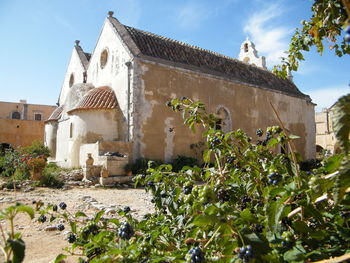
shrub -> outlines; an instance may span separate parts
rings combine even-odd
[[[31,145],[26,147],[22,148],[22,152],[27,155],[34,155],[32,156],[37,157],[41,156],[45,158],[49,157],[51,155],[50,150],[50,149],[41,142],[39,141],[34,141]]]
[[[130,167],[126,167],[126,169],[131,169],[132,173],[136,175],[137,174],[145,174],[150,165],[150,167],[154,167],[158,166],[163,163],[162,162],[158,160],[152,160],[145,158],[138,158]]]
[[[184,156],[182,155],[178,155],[173,161],[172,165],[173,167],[173,171],[177,172],[181,170],[182,168],[186,166],[191,167],[198,166],[198,161],[196,158]]]
[[[43,173],[43,175],[38,185],[41,186],[43,186],[55,188],[61,188],[64,186],[64,182],[63,180],[59,178],[59,174],[60,168],[55,164],[49,164],[44,168]]]
[[[57,213],[52,206],[52,217],[64,218],[71,227],[71,247],[66,249],[71,255],[78,251],[82,253],[80,262],[145,262],[149,263],[164,262],[189,262],[193,263],[212,262],[229,263],[240,262],[263,263],[292,262],[297,263],[318,261],[343,255],[350,251],[350,196],[346,190],[350,185],[348,167],[341,168],[347,156],[333,156],[324,161],[322,166],[307,172],[300,170],[295,153],[285,154],[274,154],[273,149],[281,143],[291,144],[295,137],[280,129],[270,133],[266,131],[262,143],[251,143],[251,138],[241,130],[226,133],[215,129],[215,116],[206,114],[204,104],[187,99],[175,100],[169,105],[175,110],[181,110],[186,118],[186,122],[193,129],[195,123],[201,123],[206,129],[207,148],[203,156],[204,162],[215,160],[214,167],[190,168],[174,172],[171,165],[164,164],[157,167],[149,167],[146,174],[141,174],[136,177],[136,184],[142,183],[153,196],[156,212],[145,216],[143,220],[138,221],[133,218],[129,209],[121,209],[118,213],[121,218],[103,218],[104,211],[100,211],[85,224],[81,224],[80,216],[87,217],[82,211],[68,217],[68,212]],[[57,263],[68,256],[61,254],[56,259]],[[49,206],[41,212],[51,211]],[[339,257],[331,262],[340,262]],[[349,259],[349,253],[344,258]]]

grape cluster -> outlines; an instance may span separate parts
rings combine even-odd
[[[275,172],[271,173],[268,176],[268,183],[274,185],[276,185],[281,181],[282,177],[279,173]]]
[[[221,140],[216,136],[215,136],[210,140],[210,144],[211,148],[214,148],[221,143]]]
[[[341,211],[340,214],[342,218],[346,219],[346,218],[350,217],[350,211]]]
[[[256,131],[256,135],[260,137],[263,135],[263,131],[261,129],[257,129]]]
[[[195,247],[193,248],[188,252],[190,260],[191,263],[200,263],[204,262],[204,254],[202,250],[198,247]]]
[[[217,193],[217,195],[218,199],[222,201],[223,202],[228,201],[230,200],[230,196],[227,190],[225,189],[219,189]]]
[[[65,202],[61,202],[59,205],[59,207],[63,210],[65,210],[67,206]]]
[[[65,228],[65,226],[63,224],[59,224],[58,226],[57,224],[57,228],[59,231],[63,231]]]
[[[123,212],[126,213],[130,212],[130,207],[129,206],[125,206],[123,209]]]
[[[83,229],[82,233],[82,237],[83,239],[87,239],[90,234],[95,235],[99,232],[98,226],[96,224],[92,224]]]
[[[48,218],[44,215],[40,215],[38,219],[39,222],[44,223],[47,219]]]
[[[264,226],[260,224],[254,224],[252,228],[255,233],[262,233],[263,232]]]
[[[123,222],[122,221],[121,226],[118,230],[118,234],[120,238],[129,240],[133,235],[134,233],[132,226],[129,223],[125,222]]]
[[[186,185],[188,186],[184,186],[183,188],[183,192],[186,196],[187,195],[191,194],[193,187],[193,185]]]
[[[244,262],[248,262],[253,258],[253,254],[252,247],[251,245],[247,245],[247,246],[244,247],[244,246],[239,249],[239,252],[238,257],[244,261]]]
[[[67,241],[70,243],[74,243],[76,240],[76,235],[74,233],[70,233],[67,238]]]

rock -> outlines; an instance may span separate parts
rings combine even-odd
[[[54,231],[58,230],[56,226],[48,226],[44,228],[44,231]]]

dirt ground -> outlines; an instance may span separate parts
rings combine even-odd
[[[153,211],[153,206],[150,201],[150,196],[142,189],[129,189],[75,188],[67,190],[60,190],[45,188],[38,188],[33,191],[25,193],[23,192],[16,192],[0,191],[0,210],[18,202],[32,206],[32,201],[38,201],[40,200],[46,204],[48,203],[57,204],[61,202],[66,202],[69,212],[83,211],[88,215],[95,214],[99,207],[105,208],[109,211],[111,216],[113,216],[113,210],[121,207],[128,206],[131,208],[131,212],[136,218],[140,218],[145,214]],[[26,214],[21,214],[15,221],[15,227],[16,231],[21,232],[26,245],[25,263],[47,263],[52,262],[57,255],[63,252],[62,249],[70,244],[65,239],[70,227],[66,226],[66,231],[44,231],[47,226],[56,226],[58,222],[52,223],[46,222],[41,224],[36,220],[39,216],[37,213],[35,220],[30,220]],[[6,222],[0,221],[3,227],[7,227]],[[73,258],[65,262],[78,262]],[[5,259],[0,254],[0,263]]]

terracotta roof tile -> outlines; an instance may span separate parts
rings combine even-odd
[[[148,58],[162,59],[174,63],[179,63],[193,67],[200,71],[236,80],[263,88],[271,89],[282,92],[286,94],[311,100],[308,96],[299,91],[293,82],[279,78],[269,71],[250,65],[244,63],[236,59],[178,41],[121,24],[117,19],[110,17],[108,19],[114,27],[121,35],[128,46],[134,51],[135,55]]]
[[[104,87],[95,88],[89,91],[81,100],[75,108],[69,111],[68,112],[68,113],[72,113],[73,111],[80,110],[85,110],[106,109],[116,109],[118,105],[117,99],[112,89],[108,87],[104,86]]]
[[[56,121],[60,119],[63,109],[64,108],[63,105],[58,107],[52,112],[52,113],[49,118],[44,122],[47,122]]]

